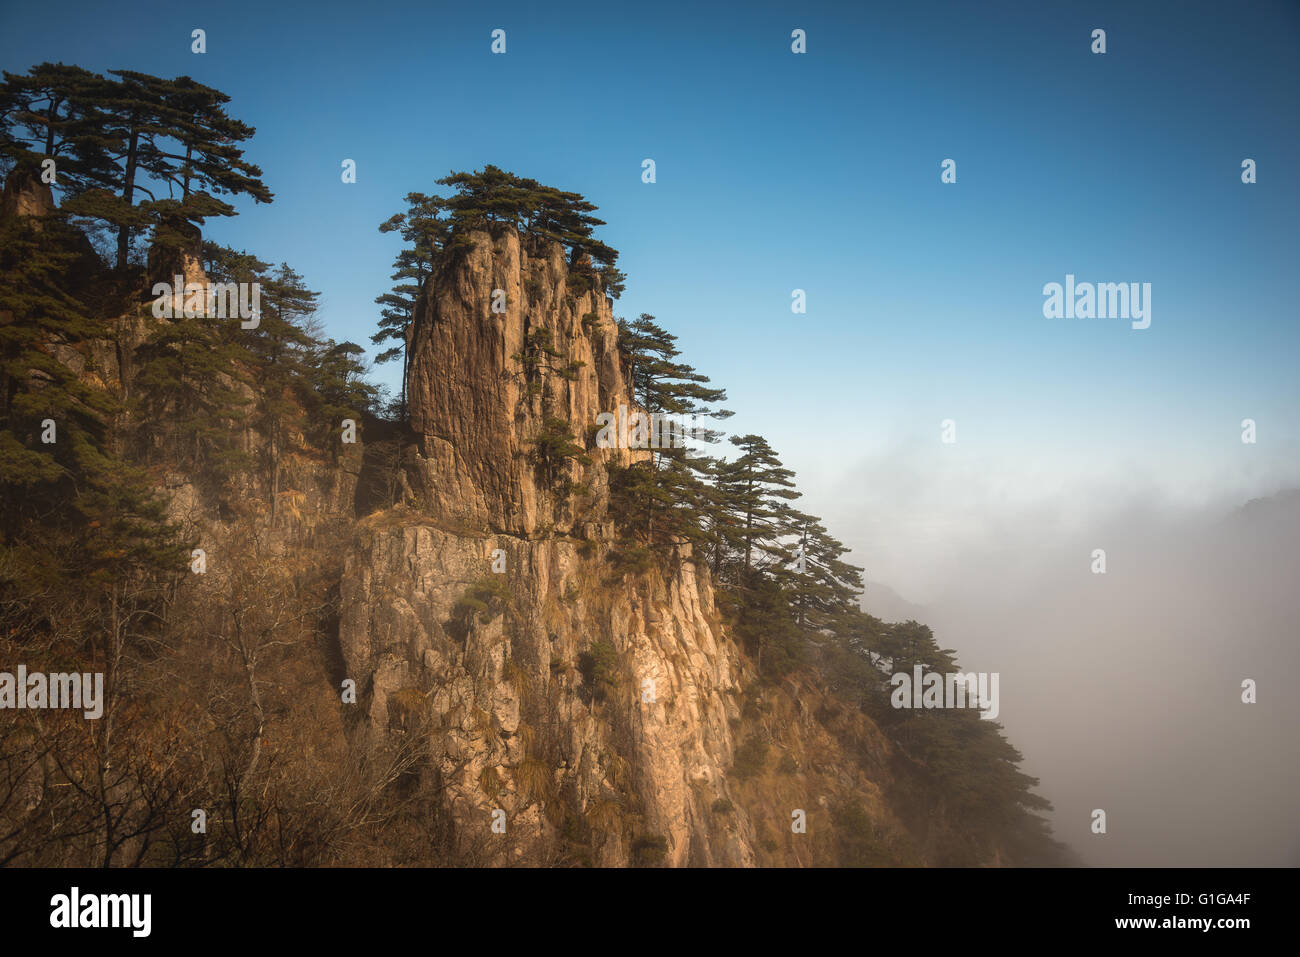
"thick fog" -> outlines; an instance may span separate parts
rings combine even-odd
[[[812,493],[835,529],[867,568],[866,610],[890,621],[913,617],[932,627],[941,646],[955,649],[964,669],[1001,673],[1000,720],[1051,802],[1054,831],[1090,865],[1300,865],[1300,702],[1291,683],[1300,671],[1300,491],[1274,488],[1255,500],[1237,492],[1176,505],[1157,493],[1046,490],[1029,498],[985,475],[945,476],[932,462],[909,469],[884,456]],[[1106,811],[1106,834],[1091,833],[1093,809]],[[1244,679],[1257,682],[1258,703],[1242,703]],[[1094,574],[1094,549],[1105,549],[1106,573]]]

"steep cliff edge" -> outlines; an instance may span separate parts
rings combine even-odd
[[[357,347],[294,332],[290,273],[257,268],[272,306],[254,331],[204,315],[167,318],[152,310],[154,280],[234,280],[252,258],[203,244],[193,230],[151,250],[147,264],[110,272],[28,183],[0,197],[0,227],[49,262],[12,256],[1,276],[20,310],[0,309],[0,323],[35,326],[9,364],[31,409],[11,404],[10,447],[35,461],[50,383],[94,409],[61,421],[58,451],[97,448],[120,464],[67,457],[68,474],[103,481],[81,496],[38,473],[3,487],[14,503],[0,563],[12,648],[31,661],[116,655],[106,681],[114,750],[89,752],[75,735],[42,743],[61,758],[37,769],[24,749],[0,750],[0,767],[21,767],[24,803],[0,808],[10,839],[0,850],[32,863],[343,864],[778,866],[1026,863],[1043,850],[1014,750],[993,741],[974,715],[901,714],[890,709],[883,661],[911,660],[934,641],[920,624],[886,625],[866,615],[814,619],[816,604],[765,606],[763,594],[722,565],[718,580],[670,525],[629,522],[627,479],[652,453],[596,445],[596,416],[630,406],[636,339],[649,329],[629,324],[624,346],[599,274],[560,244],[503,224],[451,233],[415,303],[408,341],[409,424],[350,386]],[[161,552],[152,573],[123,572],[121,547],[100,547],[89,575],[82,556],[136,491],[157,496],[170,525],[149,524]],[[67,782],[129,763],[140,750],[169,758],[100,800]],[[74,289],[85,323],[59,326],[43,309]],[[52,599],[44,565],[27,554],[55,555],[71,588]],[[190,830],[194,810],[208,810],[216,826],[206,835]],[[85,509],[60,526],[69,494]],[[935,644],[929,667],[956,666]]]
[[[618,864],[661,855],[667,863],[749,864],[755,860],[746,828],[718,837],[710,833],[711,806],[726,795],[725,773],[734,750],[729,720],[738,718],[739,662],[719,623],[709,582],[682,548],[668,571],[614,579],[605,560],[612,543],[605,461],[642,453],[592,447],[551,473],[536,459],[536,441],[549,420],[561,420],[580,438],[599,412],[629,401],[618,359],[617,328],[604,295],[570,291],[563,248],[553,243],[530,255],[514,229],[475,234],[470,250],[449,264],[416,310],[409,389],[412,423],[419,439],[416,483],[420,508],[398,508],[363,520],[358,550],[347,559],[342,586],[340,641],[350,677],[357,678],[370,728],[390,728],[417,718],[431,728],[431,761],[462,840],[492,849],[492,810],[506,811],[506,835],[491,855],[545,857],[563,845],[589,847],[593,863]],[[529,370],[527,348],[544,329],[545,362]],[[495,594],[483,609],[464,599],[476,589]],[[491,312],[494,290],[504,290],[505,313]]]
[[[581,465],[570,458],[547,477],[537,458],[537,442],[549,419],[564,423],[582,444],[586,427],[618,401],[628,402],[616,343],[618,331],[607,299],[597,291],[574,288],[563,249],[558,243],[534,244],[507,226],[494,233],[473,232],[468,249],[445,264],[416,306],[408,388],[412,429],[419,438],[419,476],[425,495],[423,507],[433,517],[530,537],[543,527],[569,533],[582,517],[603,519],[608,490],[602,463],[612,457],[625,464],[632,452],[600,449],[587,452],[598,461],[587,473],[581,502],[555,493],[558,486],[581,479]]]
[[[534,246],[510,228],[474,235],[469,250],[446,265],[419,303],[412,340],[409,398],[417,443],[415,507],[399,506],[362,520],[356,549],[347,558],[341,589],[340,645],[364,713],[363,734],[427,733],[431,766],[461,852],[481,861],[571,860],[610,865],[658,862],[669,864],[835,863],[828,807],[854,794],[892,831],[895,822],[866,771],[813,716],[823,694],[811,685],[759,689],[748,661],[721,623],[708,573],[681,545],[666,566],[626,576],[615,571],[606,464],[646,452],[588,447],[548,474],[533,453],[548,421],[560,420],[580,438],[600,412],[632,404],[619,362],[616,324],[603,294],[571,289],[563,249],[557,244]],[[740,779],[729,772],[745,731],[786,755],[782,772]],[[891,748],[872,727],[865,731],[878,776],[885,776]],[[791,832],[796,810],[823,828],[817,837]],[[548,345],[541,368],[529,368],[527,347],[540,336]],[[504,290],[505,312],[492,312],[495,290]]]

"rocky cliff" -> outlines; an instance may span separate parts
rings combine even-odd
[[[748,865],[759,863],[836,863],[830,808],[847,797],[859,801],[890,835],[899,829],[874,780],[887,781],[892,749],[864,716],[839,713],[823,690],[795,681],[764,689],[720,620],[708,572],[683,545],[665,568],[627,575],[613,571],[614,527],[607,515],[609,465],[646,452],[588,447],[556,476],[538,467],[533,448],[549,419],[565,422],[582,443],[598,413],[632,404],[619,362],[616,324],[604,295],[570,287],[570,272],[559,244],[530,248],[513,229],[474,235],[471,247],[430,283],[416,313],[408,393],[417,444],[413,502],[364,518],[342,577],[340,643],[348,676],[357,682],[364,734],[428,733],[431,748],[429,774],[437,781],[461,852],[486,861],[577,859],[597,864]],[[732,775],[736,748],[750,736],[775,751],[772,773]],[[527,345],[540,333],[549,346],[542,372],[529,373]],[[791,830],[796,811],[811,822],[807,833]],[[491,311],[498,290],[504,290],[504,313]]]
[[[274,805],[279,828],[299,828],[296,842],[258,837],[267,860],[291,862],[724,866],[999,862],[998,848],[978,837],[955,858],[945,795],[859,705],[829,689],[827,673],[809,667],[762,681],[717,604],[708,568],[682,544],[649,563],[625,561],[610,510],[611,470],[649,452],[596,447],[596,415],[632,406],[610,303],[582,262],[568,262],[562,246],[505,228],[470,233],[422,288],[408,342],[410,430],[368,419],[362,446],[320,447],[292,427],[272,481],[262,467],[236,473],[219,494],[161,452],[146,459],[186,537],[206,549],[211,571],[187,577],[168,610],[166,655],[205,689],[162,703],[156,728],[196,728],[189,710],[202,709],[207,724],[164,745],[189,750],[180,778],[214,775],[202,799],[216,808],[231,794],[227,768],[238,769],[235,807]],[[151,282],[181,273],[189,283],[206,280],[196,235],[150,254],[148,268],[117,276],[77,267],[98,284],[113,337],[50,345],[75,376],[113,393],[128,410],[142,347],[169,320],[148,318]],[[36,183],[9,184],[0,213],[49,209]],[[231,423],[233,448],[260,462],[268,440],[252,422]],[[254,861],[253,838],[230,834],[222,854]],[[265,386],[238,375],[227,377],[250,402],[267,399]],[[202,842],[186,854],[207,862],[212,847]],[[244,789],[254,772],[267,777],[259,792]],[[392,836],[367,832],[401,820]],[[148,422],[127,423],[132,434],[148,433]]]
[[[719,623],[708,578],[682,549],[669,572],[614,579],[605,560],[612,541],[605,463],[639,453],[591,448],[586,465],[571,457],[557,476],[539,467],[532,450],[547,420],[562,420],[581,438],[598,413],[629,401],[618,359],[616,325],[603,294],[570,291],[567,263],[558,243],[529,253],[513,229],[473,236],[473,246],[438,277],[416,311],[409,389],[412,423],[418,437],[417,507],[370,516],[343,573],[340,641],[349,676],[357,678],[370,727],[387,729],[409,721],[413,710],[432,723],[432,761],[458,829],[468,842],[490,834],[494,808],[505,811],[506,833],[495,856],[543,856],[579,821],[599,820],[599,834],[586,836],[597,864],[625,864],[636,850],[671,863],[748,864],[755,860],[747,827],[711,835],[712,804],[723,798],[734,745],[728,719],[738,719],[739,661]],[[466,591],[499,585],[499,608],[466,611]],[[527,344],[542,329],[548,334],[545,365],[529,378]],[[504,290],[504,312],[492,312],[494,290]]]

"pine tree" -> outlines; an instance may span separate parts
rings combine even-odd
[[[858,599],[863,590],[862,569],[849,564],[842,559],[849,549],[831,536],[818,518],[790,509],[786,521],[796,535],[794,572],[790,585],[790,598],[799,626],[814,631],[833,630],[843,615],[856,612]]]
[[[100,131],[105,118],[99,104],[108,86],[103,78],[80,67],[45,62],[30,68],[26,74],[4,72],[0,90],[0,156],[10,163],[23,163],[36,169],[47,158],[56,160],[56,174],[52,186],[68,195],[74,195],[94,186],[101,186],[110,183],[113,165],[106,151]]]
[[[441,198],[413,192],[405,196],[409,207],[406,212],[395,214],[379,226],[380,232],[398,231],[406,244],[394,260],[394,271],[390,277],[395,283],[391,291],[376,297],[375,302],[382,306],[378,332],[371,336],[371,342],[377,345],[392,341],[397,344],[379,353],[374,361],[384,363],[401,358],[402,371],[399,411],[401,421],[407,420],[407,381],[409,365],[409,341],[417,299],[425,288],[448,240],[450,223],[441,217],[444,202]]]
[[[237,144],[249,138],[255,130],[231,118],[223,107],[230,97],[185,77],[169,80],[133,71],[113,70],[113,80],[75,73],[63,78],[48,71],[46,82],[62,81],[66,84],[52,95],[67,97],[76,107],[62,123],[74,162],[71,172],[77,191],[65,204],[66,211],[106,222],[117,231],[116,265],[120,270],[127,264],[133,235],[167,220],[202,223],[206,217],[235,215],[234,208],[218,195],[249,195],[257,202],[270,202],[273,196],[260,180],[261,170],[245,161]],[[5,113],[6,138],[17,144],[13,131],[21,116],[31,117],[30,108]],[[12,96],[22,100],[23,90],[16,82]]]
[[[311,432],[318,445],[339,451],[337,437],[342,419],[349,418],[360,421],[364,413],[373,409],[377,393],[377,389],[363,378],[366,369],[361,360],[365,352],[358,344],[327,339],[310,346],[305,360],[307,381],[311,391],[309,406],[309,422],[316,424]]]
[[[57,218],[37,223],[20,216],[0,223],[0,341],[0,447],[6,484],[23,485],[56,480],[63,472],[54,454],[76,446],[73,442],[47,449],[35,441],[41,422],[48,418],[62,424],[65,435],[83,433],[92,438],[92,445],[102,442],[105,422],[117,409],[109,393],[93,388],[56,356],[56,348],[73,346],[106,335],[107,325],[95,317],[88,305],[70,292],[67,274],[77,258],[74,235]],[[17,501],[5,501],[5,515],[17,514],[21,507]]]
[[[152,224],[151,208],[148,203],[136,205],[137,190],[147,195],[151,204],[159,199],[144,181],[150,171],[153,140],[166,132],[161,117],[164,81],[156,77],[129,71],[116,71],[119,81],[107,81],[98,100],[104,119],[101,129],[101,144],[115,164],[106,181],[106,188],[86,191],[64,207],[74,213],[104,220],[117,230],[116,266],[119,270],[126,266],[133,234]]]
[[[721,432],[697,425],[700,418],[722,420],[733,413],[712,405],[726,400],[725,390],[708,386],[709,378],[677,359],[676,337],[659,326],[652,315],[642,314],[634,321],[619,320],[619,349],[626,367],[629,385],[642,410],[651,415],[651,431],[657,434],[659,417],[664,417],[681,433],[690,432],[690,441],[714,443],[722,436]],[[680,447],[651,449],[649,460],[630,466],[631,474],[620,478],[619,489],[640,506],[642,531],[647,542],[653,543],[658,536],[670,541],[685,539],[702,541],[700,521],[711,500],[705,488],[705,478],[712,474],[713,460],[693,452],[688,440]],[[638,508],[620,503],[625,512]]]
[[[224,108],[231,98],[225,93],[198,83],[186,75],[162,84],[160,91],[159,117],[164,132],[150,143],[148,165],[153,177],[179,191],[185,218],[200,223],[208,215],[232,216],[235,212],[229,205],[197,190],[207,190],[220,195],[249,195],[257,202],[270,203],[273,196],[261,181],[262,170],[244,159],[242,149],[235,145],[253,137],[255,129],[231,117]],[[180,152],[166,148],[169,141],[175,142]],[[195,195],[201,197],[203,203],[193,203]],[[132,74],[137,81],[145,77],[141,74]]]
[[[732,580],[740,587],[748,587],[753,572],[777,561],[784,563],[792,562],[792,555],[781,543],[793,530],[787,503],[801,495],[795,489],[792,472],[784,467],[766,440],[760,436],[750,434],[729,439],[741,452],[740,457],[719,464],[717,471],[717,484],[724,508],[732,514],[732,521],[723,526],[720,547],[723,552],[736,555],[739,567]]]
[[[488,164],[479,172],[452,172],[437,183],[455,188],[456,194],[443,201],[452,229],[450,248],[465,248],[470,230],[486,228],[495,223],[507,223],[531,236],[558,241],[570,251],[572,264],[587,258],[603,267],[599,275],[610,278],[621,292],[622,274],[613,268],[618,252],[595,238],[592,231],[605,222],[590,214],[597,208],[579,194],[541,185],[535,180],[520,177]]]
[[[282,463],[289,445],[289,425],[301,416],[302,404],[297,394],[304,377],[304,362],[307,351],[315,342],[304,327],[315,313],[319,294],[307,289],[301,276],[283,262],[274,273],[260,279],[261,319],[257,335],[250,339],[249,350],[257,363],[258,403],[254,424],[265,440],[265,463],[270,485],[271,523],[275,523],[279,503]]]
[[[80,238],[56,213],[37,224],[16,216],[0,224],[0,358],[0,592],[0,632],[63,634],[57,620],[68,611],[91,620],[87,633],[96,635],[115,623],[129,592],[133,604],[159,598],[163,580],[183,567],[181,547],[147,476],[124,460],[117,430],[124,409],[96,372],[91,345],[112,335],[107,322],[95,312],[94,296],[69,292],[80,287],[70,272],[81,259]]]
[[[566,419],[547,415],[543,420],[539,431],[533,442],[532,454],[538,468],[546,480],[554,485],[557,492],[562,498],[566,498],[578,488],[573,482],[563,476],[563,470],[570,460],[584,466],[591,463],[582,446],[577,444]]]
[[[249,346],[261,340],[240,327],[239,321],[207,316],[205,302],[197,315],[147,320],[149,331],[146,341],[135,351],[139,372],[133,385],[138,447],[147,461],[165,459],[177,463],[195,477],[205,476],[224,494],[235,473],[253,463],[237,437],[250,420],[257,359]],[[252,257],[207,244],[203,248],[212,282],[257,282],[268,266]]]

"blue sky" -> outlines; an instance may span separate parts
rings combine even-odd
[[[328,334],[368,344],[398,239],[376,231],[409,190],[433,191],[436,177],[489,163],[583,194],[598,204],[629,281],[617,314],[651,313],[679,336],[686,358],[729,390],[733,430],[762,432],[799,474],[809,509],[833,519],[872,456],[903,455],[951,473],[954,489],[979,476],[992,497],[1012,502],[1074,491],[1082,475],[1099,488],[1140,482],[1191,498],[1258,494],[1297,480],[1297,273],[1300,151],[1300,7],[1292,3],[1056,3],[770,4],[322,4],[134,4],[130,16],[103,4],[63,3],[57,23],[38,5],[8,4],[0,18],[0,65],[17,72],[44,59],[194,78],[230,93],[232,114],[259,128],[246,152],[277,197],[270,207],[241,203],[239,218],[209,224],[208,237],[296,267],[321,294]],[[1070,272],[1081,280],[1152,283],[1152,327],[1136,332],[1121,320],[1045,320],[1041,288]],[[1242,447],[1238,422],[1249,415],[1259,421],[1259,445]],[[939,422],[957,420],[958,445],[939,446]],[[1240,183],[1242,158],[1258,161],[1258,184]],[[491,30],[507,30],[507,54],[489,53]],[[1107,30],[1107,54],[1089,52],[1093,27]],[[807,290],[808,314],[790,313],[792,289]],[[942,159],[957,160],[957,184],[940,184]],[[807,30],[808,53],[791,54],[790,31]],[[207,30],[207,54],[189,52],[194,27]],[[342,159],[357,160],[357,184],[340,183]],[[656,160],[657,183],[641,183],[641,161]],[[942,497],[958,510],[978,504],[952,491]],[[375,376],[396,385],[391,364]]]

